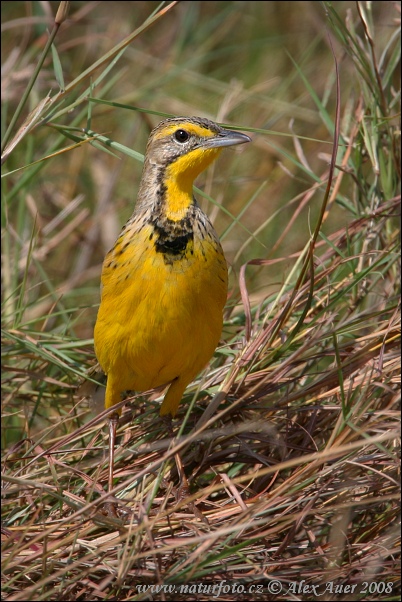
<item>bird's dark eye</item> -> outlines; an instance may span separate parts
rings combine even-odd
[[[189,138],[189,134],[186,130],[182,129],[178,129],[174,134],[175,140],[181,143],[182,143],[186,142]]]

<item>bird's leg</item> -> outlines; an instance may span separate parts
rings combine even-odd
[[[178,489],[176,494],[176,498],[177,502],[180,502],[191,496],[190,495],[189,484],[184,469],[183,463],[180,455],[178,452],[174,455],[175,459],[176,466],[180,480],[180,485]],[[202,521],[206,524],[209,524],[207,519],[197,507],[194,502],[188,502],[188,507],[198,519]],[[174,434],[172,424],[172,418],[170,415],[166,415],[161,418],[165,423],[167,427],[170,437],[174,438]]]
[[[179,495],[180,499],[183,499],[190,494],[189,493],[188,481],[184,471],[183,463],[182,462],[179,453],[176,453],[174,457],[175,457],[176,466],[180,480],[180,493]],[[166,426],[168,433],[172,440],[175,438],[172,422],[172,415],[168,414],[161,417],[162,420]]]
[[[175,460],[176,466],[180,479],[180,486],[178,492],[178,502],[184,499],[190,495],[189,486],[188,480],[186,476],[181,458],[179,453],[175,453]]]
[[[177,501],[179,502],[186,499],[186,498],[190,497],[190,493],[188,480],[186,476],[180,454],[176,452],[175,457],[176,466],[179,474],[181,483],[177,493]],[[209,526],[208,520],[197,507],[194,501],[186,503],[195,516],[197,518]]]
[[[119,419],[119,415],[116,411],[110,415],[108,426],[109,428],[109,455],[108,478],[108,493],[113,489],[114,458],[114,454],[116,437],[116,432],[117,426]],[[106,505],[108,513],[113,517],[117,517],[117,514],[115,505],[112,501],[108,501]]]

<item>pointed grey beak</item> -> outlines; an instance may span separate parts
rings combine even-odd
[[[248,142],[251,142],[251,138],[245,134],[239,132],[228,130],[223,129],[216,137],[214,135],[213,137],[204,139],[202,143],[202,147],[207,148],[214,148],[223,147],[241,144]]]

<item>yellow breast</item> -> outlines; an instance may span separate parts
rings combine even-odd
[[[193,242],[182,258],[170,261],[161,253],[156,252],[151,236],[152,226],[146,225],[137,231],[128,229],[117,246],[106,256],[102,276],[102,298],[94,334],[96,355],[110,382],[106,402],[106,408],[118,402],[120,392],[127,390],[140,391],[167,384],[178,378],[185,388],[210,359],[218,343],[222,328],[222,314],[227,294],[227,272],[226,263],[220,243],[214,236],[201,237],[197,230]]]

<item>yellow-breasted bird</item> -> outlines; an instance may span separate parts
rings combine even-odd
[[[105,407],[109,408],[119,402],[121,393],[127,390],[143,391],[164,385],[169,386],[160,410],[160,415],[175,414],[186,387],[211,358],[220,338],[227,292],[227,266],[221,245],[212,224],[193,196],[193,183],[196,177],[216,159],[224,147],[250,142],[250,138],[242,133],[224,129],[212,121],[197,117],[178,117],[162,121],[151,133],[148,141],[137,201],[133,214],[123,228],[114,246],[105,257],[102,270],[101,301],[94,332],[95,352],[101,367],[107,376]],[[116,416],[110,431],[110,458],[112,471]],[[113,472],[109,476],[110,487]]]

